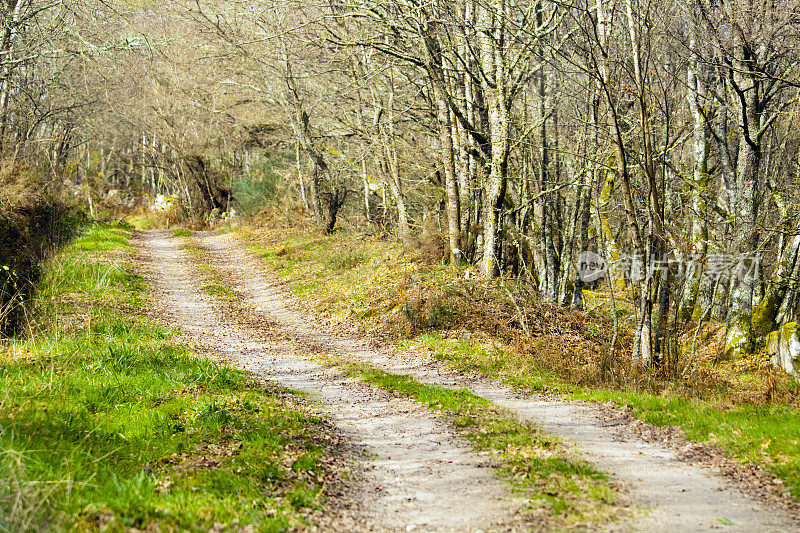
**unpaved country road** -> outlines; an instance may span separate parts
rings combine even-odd
[[[201,274],[195,270],[181,243],[171,238],[170,232],[161,231],[138,234],[144,270],[155,293],[158,311],[166,313],[182,331],[261,379],[269,380],[291,389],[308,393],[327,410],[334,424],[355,444],[370,452],[358,492],[355,512],[338,522],[328,524],[327,528],[344,531],[513,531],[521,529],[516,511],[525,502],[511,495],[494,473],[492,465],[474,451],[448,428],[447,422],[437,419],[416,403],[394,397],[369,385],[349,379],[335,371],[300,356],[293,343],[263,335],[246,324],[226,319],[211,299],[203,296]]]
[[[523,397],[506,386],[460,375],[445,369],[441,363],[419,355],[398,353],[392,350],[373,347],[362,339],[342,334],[325,332],[316,322],[293,305],[280,285],[262,263],[242,248],[231,235],[218,233],[197,233],[197,241],[209,254],[214,267],[229,280],[252,308],[277,324],[284,334],[316,351],[326,352],[369,363],[390,372],[408,374],[425,383],[467,389],[517,413],[522,418],[540,424],[545,430],[571,439],[582,449],[587,459],[610,474],[624,487],[631,504],[652,508],[646,517],[634,524],[622,527],[644,531],[685,532],[700,531],[800,531],[800,525],[783,510],[748,495],[740,487],[717,475],[708,468],[682,460],[669,448],[648,442],[619,428],[608,428],[597,407],[579,402],[554,401],[541,397]],[[501,490],[482,477],[488,491],[476,499],[504,512],[509,507],[499,501]],[[150,248],[169,248],[172,256],[178,254],[176,247],[161,237],[150,235]],[[333,405],[350,400],[329,394],[323,397]],[[446,469],[428,475],[446,475]],[[460,512],[468,513],[470,508],[459,506]],[[465,465],[471,465],[462,449]],[[357,417],[358,413],[350,410],[349,416]],[[280,373],[278,380],[289,378]],[[265,360],[262,365],[275,365]],[[468,471],[476,472],[473,464]]]

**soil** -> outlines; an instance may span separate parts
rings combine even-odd
[[[685,441],[676,430],[657,430],[610,406],[525,394],[481,377],[453,372],[426,354],[399,351],[353,334],[330,330],[292,298],[278,279],[257,259],[244,250],[231,234],[197,233],[196,237],[217,272],[225,278],[252,311],[270,324],[271,331],[292,342],[293,349],[275,347],[259,352],[242,332],[229,339],[243,364],[257,372],[272,373],[272,379],[303,390],[319,388],[319,396],[344,427],[352,427],[354,438],[379,455],[371,481],[380,505],[400,506],[383,508],[388,516],[405,516],[397,522],[381,517],[381,524],[417,527],[402,498],[417,483],[425,483],[430,515],[425,522],[430,529],[468,530],[467,526],[484,528],[478,515],[508,517],[514,505],[497,485],[488,480],[486,469],[440,422],[423,413],[412,404],[389,398],[377,391],[333,375],[327,370],[325,379],[318,376],[324,370],[298,355],[309,352],[328,353],[373,365],[390,372],[409,375],[427,384],[467,389],[576,444],[586,458],[607,473],[622,487],[628,504],[648,510],[642,516],[613,529],[652,531],[800,531],[795,504],[770,487],[771,476],[724,458],[719,452]],[[173,263],[181,261],[179,248],[162,234],[147,235],[148,248],[173,264],[171,270],[186,270]],[[435,463],[430,471],[423,454],[434,443],[448,449],[444,456],[459,458],[453,463]],[[387,441],[399,428],[415,441],[400,440],[408,446],[401,459],[396,455],[400,449]],[[193,286],[188,273],[173,272],[171,285]],[[445,490],[465,479],[472,479],[455,491],[459,497],[472,500],[454,502]],[[197,300],[196,287],[191,293],[174,296],[183,306]],[[405,489],[382,486],[393,477]],[[478,494],[464,494],[465,487],[481,487]],[[357,430],[382,431],[377,437]],[[515,527],[503,518],[498,527]]]

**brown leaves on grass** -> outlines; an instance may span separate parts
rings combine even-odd
[[[397,334],[412,335],[429,331],[468,331],[498,341],[511,350],[512,354],[522,359],[535,359],[538,364],[566,373],[570,379],[580,382],[596,379],[601,358],[611,341],[612,326],[610,317],[571,310],[544,302],[536,291],[526,285],[511,281],[490,282],[460,279],[453,273],[444,273],[444,278],[414,279],[404,287],[405,300],[401,305],[403,311],[390,326]]]
[[[191,453],[175,454],[161,461],[163,465],[168,465],[176,472],[190,472],[199,470],[220,468],[225,460],[237,454],[239,449],[242,447],[242,443],[235,440],[230,440],[212,443],[205,443],[200,446]]]

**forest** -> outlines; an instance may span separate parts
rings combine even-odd
[[[3,4],[1,120],[3,163],[2,210],[6,223],[36,203],[67,194],[96,217],[98,203],[137,208],[158,197],[190,219],[256,210],[265,198],[291,202],[310,215],[322,232],[334,232],[338,219],[440,249],[442,260],[475,266],[483,277],[511,276],[531,282],[546,301],[582,309],[587,279],[605,275],[581,276],[580,253],[590,250],[611,270],[610,283],[626,292],[635,305],[633,355],[645,365],[657,365],[673,350],[684,350],[673,341],[687,323],[726,322],[726,355],[751,354],[773,330],[791,338],[798,311],[798,96],[798,6],[790,2],[697,0],[662,5],[640,0],[576,2],[452,1],[285,3],[278,1],[65,1],[11,0]]]
[[[768,2],[690,2],[664,6],[635,1],[564,4],[555,2],[332,3],[319,5],[272,2],[59,2],[18,0],[3,4],[1,124],[3,167],[2,207],[5,224],[50,198],[71,194],[94,217],[98,202],[134,208],[150,198],[173,198],[185,217],[220,216],[240,204],[246,211],[268,196],[289,199],[311,215],[322,232],[332,232],[340,216],[409,241],[425,236],[447,261],[475,265],[483,277],[512,276],[529,280],[548,302],[583,307],[580,253],[591,250],[617,271],[617,287],[624,284],[636,306],[634,354],[645,364],[660,364],[672,335],[688,321],[725,320],[727,354],[750,354],[767,334],[795,321],[798,307],[797,156],[798,5]],[[290,161],[279,175],[270,169],[275,158]]]
[[[0,531],[459,531],[716,530],[722,525],[751,530],[795,531],[800,510],[800,150],[800,1],[790,0],[416,0],[0,0]]]

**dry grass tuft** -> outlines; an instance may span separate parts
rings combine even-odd
[[[446,263],[449,259],[449,245],[448,236],[437,227],[429,225],[426,225],[416,239],[409,243],[418,255],[420,261],[429,265],[440,265]]]
[[[44,201],[44,178],[21,161],[12,160],[0,162],[0,216],[7,217],[14,217],[22,210],[38,204]]]

